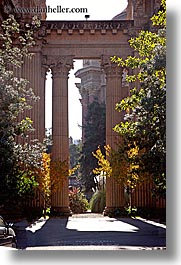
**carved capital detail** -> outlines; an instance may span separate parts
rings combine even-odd
[[[46,79],[47,72],[49,72],[49,68],[47,66],[43,66],[42,64],[41,71],[41,77],[45,79]]]
[[[47,71],[48,73],[50,69],[46,62],[47,62],[46,57],[42,55],[41,60],[41,77],[45,79],[46,79]]]
[[[61,75],[62,77],[62,75],[67,77],[70,70],[73,69],[73,57],[72,55],[68,56],[61,56],[51,55],[49,56],[44,56],[43,59],[43,65],[48,67],[48,68],[52,70],[53,77],[59,77]]]
[[[101,66],[105,72],[107,77],[109,76],[114,77],[112,76],[117,77],[122,75],[122,67],[119,66],[115,63],[111,62],[110,56],[108,56],[102,55]]]

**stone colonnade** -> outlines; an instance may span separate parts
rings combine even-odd
[[[33,85],[37,88],[35,92],[40,96],[40,101],[37,109],[33,113],[33,119],[35,123],[34,125],[37,130],[39,128],[38,135],[34,135],[41,140],[43,136],[39,137],[45,129],[44,127],[45,121],[45,85],[46,73],[50,68],[52,72],[52,135],[53,139],[52,156],[53,160],[65,161],[68,160],[69,152],[68,129],[68,78],[69,72],[73,67],[73,56],[69,56],[43,55],[39,51],[34,58],[35,62],[31,62],[37,67],[29,66],[28,71],[33,73],[30,79],[30,75],[28,80],[38,80],[38,84]],[[128,88],[122,87],[122,68],[118,66],[110,61],[110,56],[102,56],[102,67],[105,71],[107,84],[106,85],[106,144],[109,144],[112,148],[116,148],[117,134],[111,129],[122,119],[121,115],[115,108],[116,103],[128,93]],[[106,205],[105,214],[107,214],[116,208],[120,208],[124,207],[124,189],[117,183],[114,178],[107,178],[106,193]],[[69,206],[68,189],[68,177],[66,176],[52,196],[51,205],[54,211],[59,212],[63,215],[69,215],[71,214]]]

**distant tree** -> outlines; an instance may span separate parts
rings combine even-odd
[[[80,140],[79,144],[75,144],[71,143],[69,145],[70,163],[70,167],[71,169],[79,165],[79,160],[81,155],[82,143]],[[78,171],[79,170],[75,171],[75,175],[79,176],[78,175]]]
[[[104,148],[106,135],[105,128],[105,105],[104,103],[100,103],[97,101],[92,102],[88,107],[88,111],[86,119],[85,132],[85,142],[82,147],[82,152],[80,160],[80,166],[81,180],[86,189],[86,191],[93,189],[91,188],[96,189],[96,185],[97,185],[95,177],[96,176],[93,172],[93,169],[97,166],[97,162],[96,158],[92,155],[92,152],[95,152],[97,149],[99,145],[102,150]]]

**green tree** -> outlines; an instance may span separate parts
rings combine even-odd
[[[82,143],[80,139],[80,142],[77,144],[70,143],[69,147],[70,161],[70,167],[71,169],[78,166],[79,164],[80,154],[81,156]],[[78,168],[75,172],[75,174],[78,178]]]
[[[116,125],[114,130],[120,134],[123,140],[126,153],[127,149],[137,147],[139,151],[132,159],[132,163],[139,166],[138,175],[141,176],[146,173],[153,179],[154,185],[154,193],[165,198],[166,194],[166,1],[162,0],[162,5],[160,11],[151,18],[153,25],[150,31],[141,31],[137,38],[133,38],[129,41],[131,46],[136,52],[137,56],[129,56],[125,61],[121,58],[112,57],[112,61],[116,62],[120,65],[124,67],[132,68],[135,74],[127,76],[127,81],[132,82],[134,87],[134,82],[141,84],[138,86],[133,88],[130,92],[131,95],[117,103],[116,108],[119,111],[127,111],[123,121]]]
[[[36,17],[33,19],[31,24],[19,25],[13,16],[9,16],[7,20],[3,21],[0,27],[0,204],[3,205],[9,201],[13,202],[17,205],[18,202],[25,199],[26,195],[29,196],[33,194],[33,190],[37,185],[36,177],[41,166],[42,156],[45,146],[37,141],[39,140],[29,141],[28,136],[33,129],[31,118],[27,117],[21,120],[19,117],[25,113],[25,111],[32,108],[32,104],[38,100],[32,89],[28,87],[28,81],[20,77],[16,76],[16,70],[21,68],[25,57],[29,57],[33,56],[28,50],[36,44],[33,38],[34,31],[37,30],[40,24]],[[23,140],[18,142],[18,138]]]
[[[81,180],[87,191],[91,190],[92,188],[96,189],[96,185],[97,185],[95,178],[96,175],[93,173],[93,169],[97,166],[97,161],[95,157],[91,154],[97,150],[98,146],[100,146],[100,148],[104,150],[105,140],[106,135],[105,130],[105,104],[103,103],[99,103],[99,102],[95,100],[95,101],[91,103],[88,107],[88,111],[86,119],[85,132],[85,142],[82,147],[82,152],[80,160],[80,166]]]

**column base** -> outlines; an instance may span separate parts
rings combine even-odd
[[[118,217],[125,216],[125,209],[122,205],[122,207],[105,207],[104,212],[103,210],[103,215],[105,216],[114,217]]]
[[[60,217],[65,217],[72,216],[72,210],[71,212],[70,207],[56,207],[52,206],[51,209],[50,214],[51,216]]]

